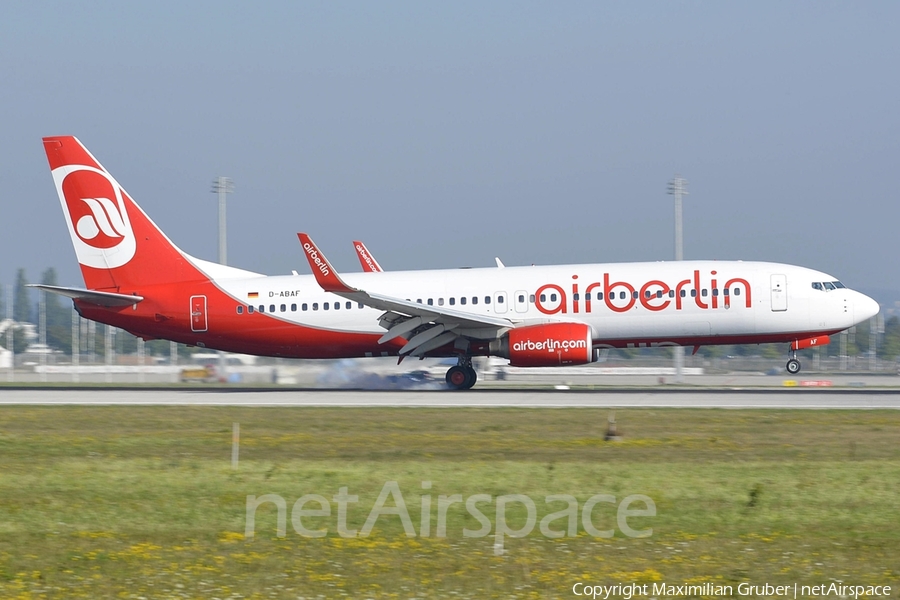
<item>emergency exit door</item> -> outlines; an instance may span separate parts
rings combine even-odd
[[[205,295],[198,295],[190,297],[191,328],[193,332],[203,332],[207,331],[207,299]]]
[[[774,274],[771,277],[771,311],[786,311],[787,309],[786,275]]]

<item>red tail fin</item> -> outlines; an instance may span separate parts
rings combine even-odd
[[[43,142],[66,221],[87,288],[128,293],[148,285],[203,280],[207,279],[159,229],[115,180],[74,136],[44,137]]]

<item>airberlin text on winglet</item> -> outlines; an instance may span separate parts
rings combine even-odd
[[[361,257],[365,260],[365,262],[373,272],[378,270],[372,260],[372,259],[363,246],[359,244],[356,244],[356,249]]]
[[[311,260],[316,266],[322,274],[323,276],[327,276],[331,273],[327,263],[320,257],[316,249],[308,242],[304,242],[303,247],[305,251],[309,256]]]
[[[719,309],[719,291],[723,293],[722,308],[731,308],[731,294],[737,296],[743,291],[746,309],[752,306],[751,287],[748,281],[742,278],[728,279],[722,289],[718,289],[717,271],[711,271],[710,287],[712,294],[707,302],[701,294],[702,289],[700,271],[695,269],[692,279],[685,279],[672,286],[662,280],[651,280],[639,286],[623,281],[610,281],[610,273],[604,273],[603,281],[590,283],[584,290],[583,298],[579,292],[578,275],[572,275],[572,301],[570,306],[566,292],[559,284],[546,284],[538,288],[535,293],[535,307],[544,314],[566,314],[571,306],[571,313],[593,313],[592,293],[599,288],[597,300],[602,300],[606,307],[614,312],[623,313],[633,309],[638,301],[645,309],[656,312],[668,309],[671,305],[676,310],[683,310],[683,305],[688,301],[688,290],[692,290],[691,298],[700,310]],[[559,295],[559,303],[548,308],[545,294],[549,290]],[[619,300],[627,300],[623,305],[615,304],[617,288],[620,295]]]

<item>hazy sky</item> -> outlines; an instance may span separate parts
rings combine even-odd
[[[161,2],[4,2],[0,15],[0,280],[8,285],[21,265],[33,281],[46,266],[56,266],[63,284],[82,284],[40,140],[43,135],[75,134],[183,250],[206,259],[216,258],[216,203],[209,184],[219,174],[232,177],[237,187],[229,202],[229,263],[269,274],[309,271],[294,233],[307,230],[340,270],[358,270],[350,240],[362,238],[387,270],[492,265],[496,255],[509,264],[667,260],[673,258],[672,203],[665,186],[677,171],[690,181],[685,207],[685,257],[782,261],[823,270],[862,290],[900,289],[896,282],[900,207],[900,2],[791,2],[449,3]]]

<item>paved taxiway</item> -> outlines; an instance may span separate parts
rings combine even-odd
[[[807,389],[771,390],[605,390],[601,392],[573,390],[471,390],[467,392],[433,391],[392,391],[248,389],[233,390],[135,389],[0,389],[0,405],[124,405],[305,406],[384,407],[516,407],[553,408],[576,407],[663,408],[848,409],[900,409],[900,390],[811,390]]]

